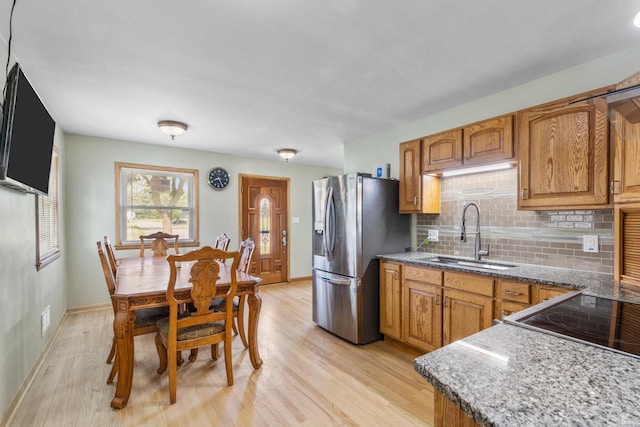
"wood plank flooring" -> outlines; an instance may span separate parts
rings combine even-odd
[[[29,390],[10,421],[10,426],[236,426],[428,426],[433,425],[433,389],[413,368],[414,354],[382,341],[362,346],[353,345],[322,330],[311,319],[311,281],[261,286],[263,303],[258,334],[263,366],[257,370],[252,369],[248,353],[237,336],[233,339],[234,385],[227,387],[223,353],[215,363],[210,358],[210,352],[203,349],[195,362],[182,365],[178,370],[177,404],[169,405],[167,374],[157,375],[158,359],[152,334],[135,338],[136,353],[132,393],[127,408],[115,411],[109,406],[116,386],[105,384],[111,367],[105,363],[112,338],[113,311],[104,310],[67,314],[55,342],[37,374]]]

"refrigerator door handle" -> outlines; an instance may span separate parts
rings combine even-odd
[[[328,192],[326,204],[325,217],[325,225],[324,242],[327,255],[329,259],[333,258],[333,252],[335,241],[335,209],[333,197],[333,189],[334,188],[330,187]]]
[[[350,280],[342,279],[334,279],[327,277],[321,277],[321,280],[330,284],[335,285],[346,286],[350,286],[351,283]]]

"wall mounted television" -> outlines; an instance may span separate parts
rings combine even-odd
[[[3,107],[3,118],[0,139],[0,185],[24,192],[44,195],[48,195],[49,179],[55,129],[55,122],[50,115],[17,63],[12,68],[7,76],[6,91]]]

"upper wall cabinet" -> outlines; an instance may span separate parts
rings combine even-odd
[[[422,157],[423,173],[431,173],[473,165],[486,164],[514,158],[513,127],[514,115],[506,115],[469,125],[462,128],[431,135],[423,138]]]
[[[472,165],[489,163],[507,159],[512,159],[514,156],[513,131],[513,115],[507,115],[477,123],[466,127],[463,130],[464,165]]]
[[[612,111],[610,115],[611,123],[611,136],[613,143],[614,156],[613,167],[613,177],[610,187],[615,203],[625,203],[640,202],[640,153],[640,97],[635,96],[610,103]],[[640,71],[616,85],[616,89],[624,89],[640,84]]]
[[[458,129],[429,136],[423,138],[422,149],[422,156],[423,172],[427,173],[463,165],[462,130]]]
[[[517,139],[519,156],[518,201],[518,209],[531,210],[569,209],[573,208],[588,209],[602,207],[608,203],[608,135],[607,106],[602,98],[567,105],[569,101],[583,99],[591,95],[606,92],[607,88],[599,90],[521,111],[517,113],[518,132]]]
[[[400,164],[399,189],[399,209],[400,213],[440,213],[440,178],[421,174],[422,140],[418,139],[412,141],[408,141],[400,144],[400,150],[399,154]]]

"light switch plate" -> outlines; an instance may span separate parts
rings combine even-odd
[[[428,230],[428,233],[427,238],[432,242],[438,242],[439,236],[439,231],[437,230]]]
[[[583,238],[583,252],[588,253],[599,253],[598,235],[584,235]]]

